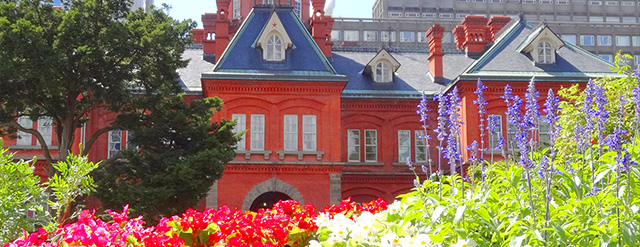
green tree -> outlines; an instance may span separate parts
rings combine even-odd
[[[219,110],[222,103],[218,98],[200,99],[187,103],[180,94],[177,69],[186,66],[188,62],[181,57],[186,45],[192,42],[189,33],[196,23],[189,20],[180,22],[172,19],[162,10],[154,9],[146,13],[141,10],[130,11],[131,0],[68,0],[63,9],[51,8],[51,1],[31,0],[0,0],[0,97],[0,132],[6,135],[21,131],[34,135],[39,140],[39,144],[49,165],[48,173],[51,178],[56,172],[50,148],[36,128],[20,125],[17,118],[25,116],[35,121],[44,117],[52,119],[58,142],[59,160],[65,160],[74,142],[76,130],[91,120],[86,114],[96,109],[103,109],[118,114],[113,123],[90,134],[80,154],[85,156],[98,138],[111,130],[131,130],[137,134],[132,143],[140,149],[126,151],[100,162],[96,183],[101,186],[96,196],[111,207],[118,208],[130,202],[134,211],[163,215],[196,204],[216,179],[220,178],[224,164],[236,157],[232,147],[238,139],[232,134],[233,121],[210,122],[214,109]],[[141,182],[134,187],[124,186],[115,178],[137,178]]]
[[[217,98],[210,98],[188,104],[178,96],[154,103],[146,112],[133,112],[122,115],[138,121],[124,121],[129,124],[122,126],[134,133],[132,140],[137,147],[132,147],[122,152],[124,159],[118,159],[110,165],[96,170],[95,177],[98,184],[97,196],[106,208],[118,208],[129,203],[134,215],[145,215],[147,221],[153,222],[161,217],[174,215],[196,206],[216,180],[221,177],[224,165],[236,156],[233,146],[236,142],[236,138],[230,130],[233,126],[231,122],[223,120],[218,123],[210,123],[213,112],[212,107],[219,111],[222,102]]]

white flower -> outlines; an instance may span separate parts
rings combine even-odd
[[[395,233],[390,232],[381,237],[381,247],[400,247],[402,246],[401,239],[402,238],[398,237]]]
[[[474,247],[478,245],[471,239],[464,239],[462,240],[458,240],[458,242],[451,246],[454,247]]]
[[[310,240],[309,243],[309,247],[322,247],[322,245],[316,240]]]

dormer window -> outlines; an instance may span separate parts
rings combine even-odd
[[[380,61],[376,66],[375,79],[374,79],[376,82],[387,83],[392,81],[392,74],[391,67],[388,62],[384,61]]]
[[[522,53],[529,56],[534,64],[554,64],[556,60],[556,54],[560,48],[562,48],[565,44],[553,31],[549,29],[547,25],[543,24],[532,32],[522,43],[517,50]]]
[[[554,55],[554,53],[551,46],[548,42],[544,41],[540,41],[537,48],[538,52],[538,57],[537,59],[538,63],[544,64],[553,63],[551,62],[555,59],[552,59],[552,55]]]
[[[372,80],[376,83],[389,83],[393,82],[393,75],[397,70],[400,66],[399,62],[385,50],[383,49],[367,63],[363,72],[365,74],[370,75]]]
[[[276,12],[273,12],[270,19],[263,28],[262,32],[259,37],[255,45],[256,49],[261,48],[262,50],[263,58],[265,61],[276,62],[284,61],[286,58],[286,50],[294,46]]]
[[[283,59],[283,54],[284,52],[281,38],[276,34],[273,34],[269,36],[267,43],[266,59],[264,60],[271,61],[282,61]]]

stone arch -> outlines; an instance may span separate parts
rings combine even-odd
[[[298,201],[300,204],[304,204],[304,202],[301,193],[293,186],[289,184],[282,181],[274,176],[274,177],[259,184],[254,186],[249,192],[246,196],[243,202],[242,208],[243,212],[249,210],[254,200],[258,197],[264,193],[269,192],[280,192],[285,194],[294,200]]]

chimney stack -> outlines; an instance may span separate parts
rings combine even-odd
[[[443,35],[445,28],[438,24],[434,24],[426,33],[426,36],[428,41],[429,47],[429,55],[427,59],[429,60],[429,69],[434,79],[434,83],[442,83],[444,79],[443,74],[443,58],[444,54],[442,51],[442,41]]]
[[[462,25],[459,25],[452,31],[456,38],[456,46],[465,50],[468,57],[473,58],[478,58],[481,56],[485,46],[491,42],[492,38],[489,26],[487,26],[488,20],[483,16],[467,15],[462,21]],[[464,33],[464,37],[462,37],[462,32]]]
[[[489,20],[488,25],[490,28],[491,37],[491,41],[495,41],[495,36],[511,19],[511,18],[507,16],[494,16]]]
[[[312,4],[314,12],[312,15],[310,22],[311,30],[311,34],[314,40],[321,50],[326,57],[331,57],[332,53],[331,49],[333,44],[330,34],[334,23],[334,19],[329,16],[324,16],[324,10],[325,0],[312,0]]]

